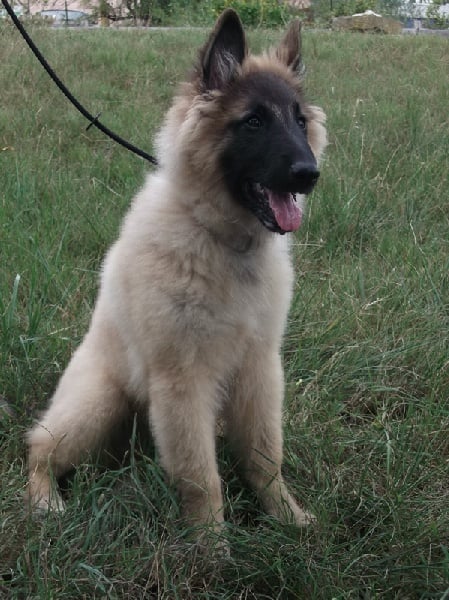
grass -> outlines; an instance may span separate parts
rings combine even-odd
[[[24,433],[50,396],[59,376],[86,329],[95,297],[100,262],[149,166],[90,128],[54,87],[12,28],[0,25],[0,391],[16,414],[0,413],[0,597],[17,599],[132,598],[428,599],[449,597],[449,405],[446,397],[449,386],[449,199],[448,41],[438,37],[390,37],[305,33],[304,50],[310,99],[323,106],[328,114],[330,144],[319,185],[309,201],[309,218],[295,239],[296,289],[284,349],[287,384],[285,420],[285,473],[294,494],[319,516],[317,525],[306,532],[283,526],[262,515],[250,493],[241,487],[224,448],[220,449],[232,560],[224,564],[206,560],[189,547],[177,522],[177,501],[165,482],[153,450],[134,438],[130,464],[105,472],[89,464],[77,470],[69,485],[67,513],[37,522],[25,514],[22,497],[26,479]],[[151,153],[153,137],[178,81],[188,69],[204,33],[197,31],[168,32],[60,31],[35,30],[34,39],[70,89],[111,128]],[[257,32],[251,35],[255,49],[278,37],[276,32]]]

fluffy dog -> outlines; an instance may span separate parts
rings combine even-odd
[[[105,443],[114,427],[137,408],[147,415],[163,467],[178,490],[184,516],[190,524],[220,529],[223,518],[223,501],[215,449],[216,418],[224,418],[228,440],[239,458],[244,477],[257,493],[266,512],[302,526],[312,519],[291,497],[281,476],[283,376],[280,348],[291,297],[293,277],[287,232],[296,231],[302,222],[302,198],[312,190],[319,176],[318,162],[327,140],[322,109],[307,104],[303,96],[299,21],[292,22],[279,46],[260,56],[250,55],[240,20],[233,10],[223,12],[201,52],[191,79],[182,85],[156,141],[160,165],[134,200],[117,239],[105,258],[99,294],[88,332],[64,373],[45,413],[29,434],[29,499],[35,507],[62,509],[62,499],[50,482],[84,460]]]

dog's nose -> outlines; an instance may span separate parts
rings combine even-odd
[[[291,166],[290,171],[296,183],[299,187],[298,192],[303,193],[307,193],[312,190],[318,179],[320,175],[320,173],[315,164],[306,164],[302,162],[296,162]]]
[[[302,162],[298,162],[293,164],[290,168],[291,173],[295,179],[299,179],[311,185],[315,185],[318,180],[320,173],[315,165],[307,165]]]

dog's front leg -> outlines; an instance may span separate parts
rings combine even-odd
[[[251,348],[236,380],[234,393],[227,416],[228,436],[239,458],[245,478],[257,493],[266,511],[285,522],[293,522],[300,526],[308,524],[314,520],[313,515],[300,508],[288,491],[281,474],[282,454],[282,407],[284,386],[283,373],[279,352],[274,347],[272,350],[264,348],[261,353],[257,348]]]
[[[183,516],[189,525],[199,526],[198,536],[202,537],[206,530],[220,532],[223,519],[223,504],[220,479],[216,459],[215,434],[216,408],[216,386],[205,373],[206,369],[194,369],[190,371],[177,366],[170,369],[158,369],[150,383],[150,421],[162,465],[167,472],[171,481],[176,484],[181,500]]]

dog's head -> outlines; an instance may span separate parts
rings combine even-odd
[[[184,138],[183,144],[185,161],[191,170],[197,172],[197,177],[223,182],[233,200],[250,215],[255,215],[268,230],[280,233],[296,230],[300,226],[302,217],[302,196],[312,191],[319,177],[318,161],[326,143],[325,116],[321,110],[306,103],[303,96],[300,27],[298,19],[292,22],[278,47],[258,57],[248,53],[243,27],[236,12],[229,8],[219,18],[214,30],[201,51],[192,81],[185,87],[173,109],[179,117],[176,135]],[[176,119],[172,119],[174,135]]]
[[[235,11],[229,10],[222,14],[212,35],[203,50],[201,62],[202,74],[201,80],[204,90],[219,90],[223,96],[229,117],[227,131],[227,142],[221,154],[221,163],[226,183],[233,197],[249,209],[269,230],[280,233],[297,230],[301,222],[302,208],[298,195],[308,194],[312,191],[319,177],[317,161],[308,139],[308,128],[310,116],[301,93],[300,76],[301,63],[300,50],[300,24],[298,20],[293,21],[276,52],[262,60],[248,60],[244,30]],[[281,70],[278,63],[285,67]]]

